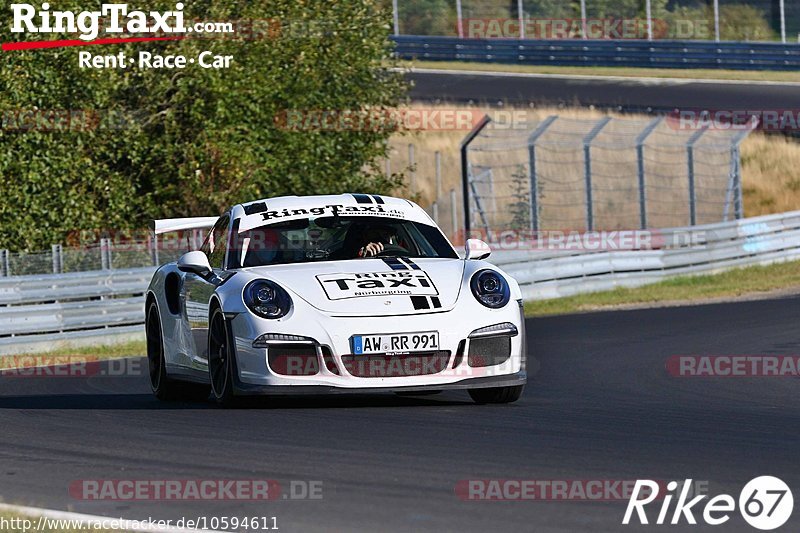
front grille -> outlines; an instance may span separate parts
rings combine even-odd
[[[468,363],[470,367],[485,367],[499,365],[504,363],[510,358],[511,352],[511,337],[504,336],[471,339],[469,344]]]
[[[450,351],[431,352],[399,355],[386,355],[382,354],[366,355],[348,355],[342,356],[342,361],[348,373],[356,377],[371,378],[404,377],[412,377],[439,373],[446,369],[450,356]]]
[[[316,351],[316,347],[311,344],[279,344],[270,344],[268,348],[268,358],[269,366],[273,372],[279,375],[290,376],[311,376],[319,373],[319,360]]]

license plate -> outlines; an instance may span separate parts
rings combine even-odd
[[[427,332],[388,334],[356,335],[351,338],[353,355],[363,355],[381,353],[405,353],[435,351],[439,349],[439,333],[434,331]]]

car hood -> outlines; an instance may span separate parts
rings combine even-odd
[[[455,306],[461,287],[465,261],[457,259],[412,259],[378,258],[314,263],[270,266],[249,268],[248,272],[273,280],[317,309],[333,315],[350,316],[381,316],[424,313],[448,310]]]

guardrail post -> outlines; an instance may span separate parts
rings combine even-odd
[[[9,252],[6,248],[0,251],[0,261],[3,266],[3,277],[10,277],[11,273],[10,272],[10,261]]]
[[[690,226],[696,225],[696,191],[695,184],[694,161],[694,146],[708,129],[708,125],[706,125],[692,135],[686,146],[687,151],[688,179],[689,212],[690,214]]]
[[[540,227],[538,195],[538,179],[536,163],[536,143],[538,140],[558,117],[557,115],[551,115],[539,124],[530,135],[528,139],[529,172],[530,184],[530,205],[531,219],[530,221],[531,229],[534,233],[539,231]]]
[[[464,225],[465,234],[469,234],[471,229],[470,225],[469,174],[469,169],[468,152],[469,146],[472,142],[491,121],[491,119],[487,114],[481,120],[472,130],[462,142],[460,148],[461,156],[462,186],[465,227]],[[456,226],[454,223],[454,234],[457,230]]]
[[[392,0],[393,16],[393,32],[395,36],[399,36],[399,15],[398,0]]]
[[[664,117],[658,117],[649,123],[636,139],[637,164],[639,192],[640,214],[640,225],[641,229],[647,229],[646,194],[644,152],[644,143],[648,137],[662,121]]]
[[[53,274],[59,274],[63,273],[63,249],[61,244],[52,244],[51,248],[52,268]]]
[[[599,120],[583,141],[584,149],[584,167],[585,177],[586,203],[587,231],[592,231],[594,227],[593,212],[592,178],[591,175],[591,144],[596,137],[607,124],[612,120],[611,117],[605,117]]]

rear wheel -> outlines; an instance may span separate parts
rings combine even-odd
[[[209,386],[205,385],[176,381],[169,378],[166,371],[165,353],[162,334],[160,316],[157,305],[154,300],[148,307],[146,322],[146,330],[148,366],[151,388],[155,396],[161,401],[180,400],[202,401],[207,399],[209,395]]]
[[[233,406],[235,399],[233,392],[233,351],[229,345],[227,327],[222,311],[217,307],[213,312],[209,323],[208,364],[212,393],[216,401],[223,406]]]
[[[479,404],[492,404],[511,403],[517,401],[521,396],[524,389],[524,385],[517,386],[475,389],[469,389],[469,394],[474,401]]]

